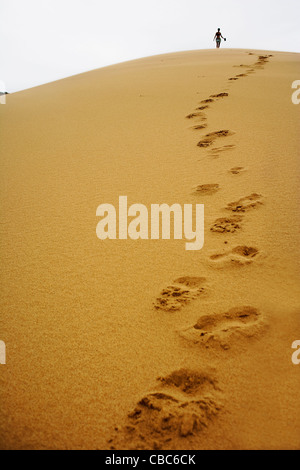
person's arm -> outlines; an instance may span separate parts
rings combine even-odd
[[[216,33],[213,40],[214,41],[216,37]]]
[[[221,33],[221,36],[224,40],[224,38]]]

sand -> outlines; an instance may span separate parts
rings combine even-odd
[[[292,82],[300,77],[299,54],[282,52],[220,49],[177,53],[147,58],[103,68],[7,96],[7,105],[0,105],[1,179],[1,304],[0,339],[6,343],[6,365],[0,365],[0,449],[300,449],[299,366],[292,364],[292,342],[300,339],[299,248],[299,106],[291,104]],[[205,243],[200,251],[185,251],[183,240],[99,240],[96,235],[96,208],[103,203],[118,205],[119,195],[127,195],[129,203],[205,204]]]

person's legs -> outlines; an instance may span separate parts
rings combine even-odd
[[[216,47],[219,48],[220,46],[220,42],[222,41],[218,40],[216,42]]]

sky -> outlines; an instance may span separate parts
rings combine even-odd
[[[180,51],[214,48],[213,37],[219,26],[227,41],[221,45],[226,48],[245,48],[300,52],[299,28],[300,8],[300,0],[120,0],[0,0],[0,91],[15,92],[82,72],[125,61],[154,55]]]

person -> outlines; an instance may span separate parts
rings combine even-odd
[[[216,32],[213,40],[216,40],[216,47],[219,48],[221,43],[221,38],[223,38],[226,42],[226,38],[223,37],[221,33],[220,29],[219,27],[217,32]]]

